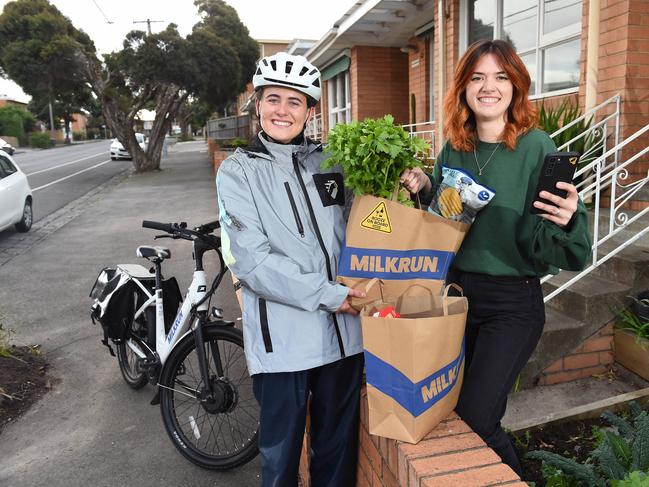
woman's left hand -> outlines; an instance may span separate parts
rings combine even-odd
[[[544,203],[538,200],[534,202],[533,206],[545,212],[539,216],[554,223],[564,229],[570,221],[577,209],[578,195],[576,187],[571,184],[559,181],[556,185],[557,188],[567,191],[566,197],[562,198],[546,191],[542,191],[539,196],[544,199],[549,201],[553,204]]]

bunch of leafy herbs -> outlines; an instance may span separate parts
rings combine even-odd
[[[338,124],[329,132],[326,151],[330,156],[322,165],[326,168],[341,166],[345,177],[345,185],[353,190],[356,195],[366,194],[389,199],[398,186],[401,173],[406,169],[423,166],[417,155],[428,153],[428,144],[422,139],[410,136],[402,127],[395,125],[391,114],[379,119],[366,119],[362,122],[354,121],[348,124]],[[409,206],[413,205],[407,192],[399,191],[398,201]]]

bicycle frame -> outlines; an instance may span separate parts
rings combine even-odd
[[[205,271],[194,271],[193,278],[182,304],[167,335],[165,332],[164,309],[162,291],[158,286],[153,295],[136,277],[131,278],[145,294],[148,298],[135,313],[134,320],[141,316],[149,307],[155,305],[155,317],[156,338],[155,351],[159,358],[161,365],[163,365],[176,343],[189,331],[191,322],[197,319],[194,312],[194,320],[192,320],[192,307],[203,299],[206,293],[207,285]],[[146,354],[129,338],[127,345],[139,358],[146,358]],[[195,311],[208,311],[207,302],[202,302]]]

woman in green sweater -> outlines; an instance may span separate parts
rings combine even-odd
[[[500,40],[477,42],[469,47],[456,68],[453,85],[444,101],[446,143],[440,152],[432,175],[428,176],[417,168],[402,173],[401,181],[411,192],[420,194],[421,201],[430,201],[440,181],[443,167],[459,169],[468,173],[479,183],[494,191],[495,195],[491,202],[479,212],[452,265],[447,281],[459,283],[470,302],[466,332],[466,360],[464,381],[456,411],[515,472],[522,474],[518,458],[500,422],[505,412],[507,396],[520,372],[530,357],[541,335],[545,321],[543,297],[539,277],[562,269],[577,270],[582,269],[590,254],[591,244],[585,209],[573,184],[558,183],[557,187],[568,192],[565,199],[543,191],[540,196],[550,202],[532,201],[545,154],[556,151],[554,143],[545,132],[536,129],[536,112],[528,99],[530,77],[523,63],[509,44]],[[542,211],[539,215],[529,212],[532,205]]]

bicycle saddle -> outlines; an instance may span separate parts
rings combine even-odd
[[[156,257],[160,259],[166,259],[171,257],[170,250],[166,248],[158,246],[139,246],[136,251],[137,256],[145,258]]]

